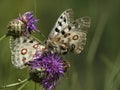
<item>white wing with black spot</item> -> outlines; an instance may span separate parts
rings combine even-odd
[[[55,25],[49,35],[49,38],[53,38],[59,33],[73,21],[73,13],[72,9],[68,9],[62,13],[57,20],[57,23],[56,21]]]

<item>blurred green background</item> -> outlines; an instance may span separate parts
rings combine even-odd
[[[83,16],[90,16],[92,20],[91,28],[90,29],[88,35],[87,44],[85,47],[84,51],[79,55],[71,54],[71,53],[65,56],[66,59],[71,63],[71,67],[69,72],[62,78],[56,88],[56,90],[120,90],[120,0],[0,0],[0,37],[6,33],[7,31],[7,25],[9,21],[15,18],[20,14],[22,14],[27,11],[33,11],[35,14],[38,19],[39,17],[38,27],[41,32],[46,36],[47,36],[54,25],[57,19],[61,13],[65,10],[69,8],[72,8],[74,12],[74,15],[76,19]],[[14,68],[12,64],[11,63],[11,59],[9,45],[9,37],[1,41],[0,42],[0,86],[6,84],[8,84],[13,83],[18,81],[18,79],[24,79],[28,77],[28,70],[26,69],[21,70]],[[35,85],[32,81],[22,90],[34,90]],[[17,86],[13,87],[4,89],[5,90],[18,90],[16,89],[21,86]],[[36,37],[42,40],[43,40],[43,37],[39,35],[36,35]],[[37,86],[37,90],[42,90],[40,86],[38,84]]]

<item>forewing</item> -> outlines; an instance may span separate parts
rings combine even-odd
[[[66,27],[73,21],[73,11],[71,9],[67,9],[69,10],[64,11],[59,17],[55,25],[49,35],[49,38],[52,39]]]

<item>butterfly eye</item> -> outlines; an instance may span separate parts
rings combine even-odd
[[[25,55],[27,53],[27,49],[22,49],[21,52],[22,55]]]
[[[36,45],[33,45],[33,48],[37,49],[38,48],[38,44],[34,44]]]

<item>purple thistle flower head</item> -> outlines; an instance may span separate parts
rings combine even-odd
[[[25,30],[28,30],[25,32],[31,32],[29,33],[37,31],[36,24],[38,20],[34,17],[33,12],[27,12],[25,13],[21,16],[18,18],[16,19],[22,21],[25,25]]]
[[[30,67],[30,74],[31,78],[33,81],[38,83],[42,85],[45,90],[48,90],[55,89],[57,83],[59,79],[59,78],[63,76],[70,66],[71,65],[67,62],[63,60],[64,59],[58,56],[60,55],[56,54],[49,53],[45,53],[43,54],[38,58],[28,63],[28,64]]]
[[[34,32],[38,31],[36,27],[36,24],[38,20],[35,18],[32,12],[27,12],[25,13],[21,16],[16,19],[13,20],[9,22],[8,26],[7,27],[8,29],[7,36],[14,36],[12,37],[16,38],[23,35],[26,36],[28,36],[32,33],[30,32]]]

